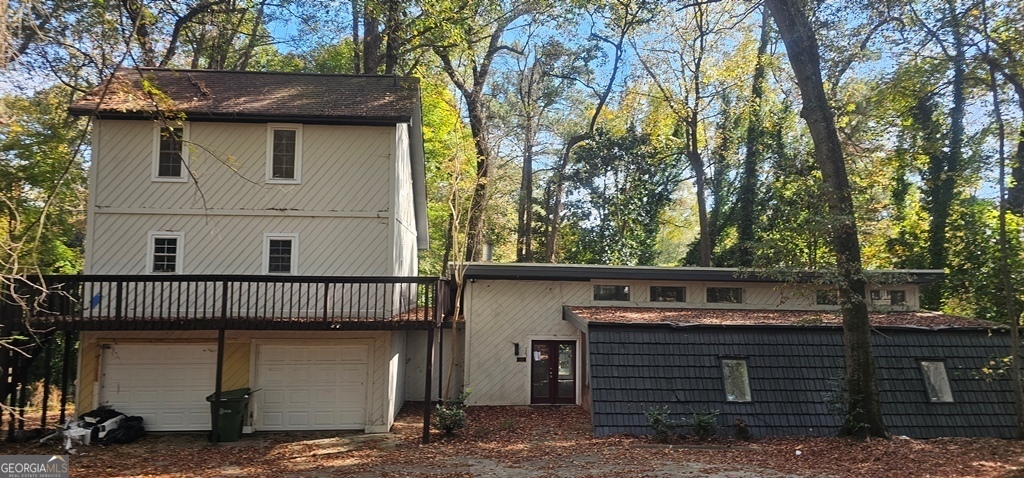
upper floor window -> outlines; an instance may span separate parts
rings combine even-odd
[[[297,246],[298,238],[297,234],[266,234],[264,237],[264,273],[269,274],[296,274],[297,268]]]
[[[715,287],[709,287],[707,290],[707,303],[743,303],[743,288]]]
[[[686,288],[679,286],[651,286],[650,291],[650,302],[686,302]]]
[[[920,364],[924,379],[929,399],[932,402],[953,402],[951,390],[944,362],[937,360],[922,360]]]
[[[893,290],[875,289],[870,291],[870,298],[873,303],[885,305],[896,306],[906,305],[906,292],[903,290]]]
[[[301,182],[302,134],[302,126],[287,124],[269,124],[268,129],[267,160],[266,176],[269,183],[297,184]]]
[[[593,300],[598,301],[630,301],[629,286],[621,285],[593,285]]]
[[[149,265],[148,272],[153,273],[179,273],[182,269],[182,263],[184,240],[183,234],[178,232],[151,232],[149,235],[149,248],[148,261]]]
[[[171,182],[183,182],[187,180],[184,163],[186,156],[185,144],[188,140],[188,125],[178,125],[168,126],[159,124],[154,128],[155,134],[154,143],[152,180],[156,181]]]

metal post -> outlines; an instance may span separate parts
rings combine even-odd
[[[423,430],[422,443],[426,444],[430,443],[430,427],[432,403],[431,393],[433,360],[434,352],[433,348],[434,340],[434,329],[433,325],[428,329],[427,338],[427,352],[425,388],[423,418]]]
[[[223,280],[221,295],[221,326],[218,331],[217,355],[214,402],[211,406],[211,423],[212,429],[211,436],[211,440],[214,444],[219,442],[219,422],[222,388],[225,332],[225,326],[227,318],[228,296],[228,282]]]
[[[53,339],[52,335],[45,337],[43,356],[44,373],[43,382],[43,390],[42,405],[40,425],[40,429],[45,430],[47,419],[47,411],[49,404],[49,397],[51,373],[51,347]]]
[[[219,428],[220,404],[222,389],[223,366],[224,354],[225,331],[222,327],[218,332],[217,354],[216,377],[214,401],[211,407],[213,411],[211,418],[212,423],[212,428],[211,439],[213,443],[219,442]]]
[[[444,368],[444,331],[443,327],[439,327],[438,332],[438,375],[438,400],[444,400],[443,384]]]
[[[69,368],[68,364],[71,353],[73,340],[77,337],[71,332],[63,332],[63,339],[64,343],[62,363],[60,411],[60,417],[59,424],[65,424],[67,404],[67,399],[69,380]]]

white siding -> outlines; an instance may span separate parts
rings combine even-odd
[[[445,328],[434,335],[434,353],[435,361],[432,369],[431,384],[431,395],[434,400],[443,396],[445,389],[451,387],[445,399],[460,395],[463,389],[464,371],[463,362],[465,355],[465,331],[461,330],[453,336],[451,329]],[[427,331],[408,331],[406,340],[405,399],[412,401],[423,401],[425,389],[426,355],[426,343]],[[456,359],[453,364],[452,360],[453,354]],[[442,372],[444,377],[438,377]]]
[[[270,216],[215,216],[160,214],[147,215],[125,214],[97,214],[92,217],[91,257],[88,274],[142,274],[147,272],[147,235],[149,231],[176,231],[184,233],[184,250],[179,273],[198,274],[261,274],[263,233],[298,233],[298,273],[302,275],[390,275],[387,247],[382,247],[388,239],[387,219],[365,218],[313,218]]]
[[[390,348],[388,358],[389,379],[388,390],[388,430],[393,425],[394,419],[404,404],[405,398],[404,393],[406,335],[405,331],[391,332],[390,339]]]
[[[418,259],[417,239],[409,146],[409,129],[407,124],[399,124],[396,129],[395,148],[395,183],[395,192],[394,237],[393,274],[399,276],[418,275]]]
[[[515,281],[481,281],[468,284],[465,298],[467,323],[465,387],[473,390],[466,403],[473,405],[526,405],[530,404],[529,387],[529,362],[517,362],[514,352],[514,343],[519,343],[521,356],[528,355],[527,347],[531,338],[563,337],[569,339],[579,337],[578,330],[561,317],[563,303],[584,300],[589,292],[589,284],[571,283]]]
[[[835,306],[819,306],[815,304],[817,286],[794,284],[732,283],[615,281],[605,280],[588,282],[532,281],[500,281],[482,280],[466,284],[465,306],[466,310],[465,386],[473,391],[467,402],[473,405],[529,405],[528,362],[516,362],[513,343],[520,344],[520,356],[528,355],[529,339],[564,338],[568,339],[580,336],[578,330],[562,319],[562,306],[649,307],[668,307],[712,309],[771,310],[835,310]],[[649,302],[651,285],[673,285],[686,287],[687,303]],[[594,284],[626,285],[630,287],[630,301],[593,301]],[[740,287],[744,289],[742,304],[706,302],[706,287]],[[889,290],[907,290],[907,309],[916,310],[918,306],[917,286],[913,285],[884,286]],[[409,350],[412,363],[422,363],[421,352]],[[410,365],[409,384],[414,380]],[[423,387],[420,377],[417,387]]]
[[[182,209],[251,210],[287,210],[349,212],[388,212],[391,187],[390,167],[395,127],[382,127],[304,125],[302,148],[302,185],[268,185],[264,183],[266,160],[267,124],[190,122],[189,168],[198,178],[198,182],[174,183],[151,182],[151,174],[154,122],[145,121],[99,120],[94,128],[94,134],[98,136],[98,152],[94,156],[95,180],[91,187],[97,210],[124,208],[170,210]]]

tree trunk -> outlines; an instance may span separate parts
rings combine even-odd
[[[380,20],[372,10],[370,0],[366,0],[364,5],[363,32],[363,74],[377,74],[381,64],[381,54],[380,50],[382,43],[382,36],[380,30]]]
[[[762,18],[761,31],[755,67],[752,78],[751,98],[749,102],[750,110],[747,120],[745,144],[745,154],[742,171],[742,178],[737,196],[738,222],[737,226],[738,244],[736,265],[742,267],[753,266],[755,234],[754,230],[756,221],[755,208],[757,197],[758,168],[763,160],[763,108],[761,104],[764,95],[768,44],[770,40],[770,26],[769,15],[762,9]]]
[[[151,24],[150,14],[140,0],[123,0],[122,4],[127,14],[133,29],[133,34],[138,45],[141,51],[141,57],[139,61],[140,66],[147,67],[156,67],[156,54],[152,40],[150,28]]]
[[[934,183],[930,205],[929,242],[928,246],[929,266],[933,269],[944,269],[949,260],[946,242],[950,211],[956,195],[956,190],[962,162],[964,134],[966,57],[962,26],[956,6],[956,0],[947,0],[947,18],[952,22],[950,26],[953,39],[952,78],[952,105],[950,111],[950,126],[947,152],[940,154],[945,163],[935,169],[941,172],[938,177],[931,178]],[[940,310],[943,302],[942,288],[936,284],[924,289],[922,296],[922,306],[932,310]]]
[[[798,0],[766,0],[766,4],[779,29],[800,91],[803,104],[801,115],[807,123],[813,141],[815,158],[828,189],[826,199],[832,222],[832,242],[837,261],[838,285],[843,321],[847,392],[848,396],[846,416],[840,434],[845,436],[866,437],[888,437],[888,431],[883,419],[875,375],[876,371],[870,341],[870,330],[861,257],[850,184],[845,167],[843,152],[833,115],[824,90],[821,73],[819,46],[802,1]]]
[[[395,73],[397,66],[402,34],[401,30],[402,14],[400,0],[387,0],[387,15],[385,29],[385,45],[384,74],[391,75]]]
[[[1017,304],[1012,272],[1010,266],[1010,255],[1007,228],[1007,215],[1009,206],[1006,183],[1007,164],[1005,151],[1006,133],[1005,123],[1001,111],[1000,89],[997,80],[995,67],[989,64],[989,84],[998,138],[998,163],[999,207],[998,226],[999,264],[1001,283],[1003,291],[1004,306],[1006,310],[1006,321],[1010,329],[1010,371],[1009,376],[1012,386],[1016,416],[1017,438],[1024,438],[1024,385],[1021,380],[1022,372],[1020,349],[1020,315],[1015,308]],[[1020,103],[1024,107],[1024,96]],[[1018,144],[1018,155],[1022,145]]]
[[[517,244],[517,262],[533,262],[532,242],[533,192],[533,162],[535,137],[533,111],[532,106],[528,105],[525,120],[523,135],[524,139],[523,143],[524,153],[518,204]],[[529,69],[531,77],[526,93],[532,98],[532,83],[533,68]],[[528,100],[532,105],[532,100]]]
[[[361,5],[359,0],[351,0],[352,40],[353,60],[352,62],[354,74],[360,74],[362,62],[361,57],[361,49],[362,47],[360,37],[360,20],[362,13]]]
[[[474,93],[466,98],[467,109],[470,121],[470,129],[477,155],[476,183],[474,187],[467,227],[467,236],[465,260],[469,262],[480,260],[484,238],[484,222],[490,188],[491,160],[492,153],[489,142],[489,136],[487,132],[487,114],[483,104],[482,94],[478,95]]]

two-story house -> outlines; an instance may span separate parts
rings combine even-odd
[[[424,171],[418,79],[398,77],[124,68],[72,105],[70,113],[93,118],[84,284],[75,285],[85,304],[79,314],[80,350],[76,404],[83,412],[104,404],[144,418],[147,429],[156,431],[209,430],[210,412],[204,397],[215,390],[218,376],[223,389],[254,388],[251,424],[257,430],[355,429],[386,432],[403,401],[406,330],[434,327],[432,283],[417,277],[417,251],[427,247]]]
[[[821,272],[778,274],[736,269],[473,263],[460,265],[462,301],[455,305],[444,281],[416,276],[418,250],[427,247],[424,171],[417,79],[395,77],[143,69],[123,69],[72,106],[71,112],[94,119],[85,276],[48,276],[46,300],[24,300],[36,329],[79,333],[76,401],[81,412],[106,404],[144,419],[152,431],[210,430],[212,423],[205,397],[216,390],[256,388],[247,424],[255,430],[388,430],[405,399],[435,400],[470,388],[469,405],[580,405],[591,411],[595,434],[649,433],[646,411],[667,405],[677,419],[696,412],[719,412],[720,427],[742,420],[753,435],[832,435],[843,422],[833,406],[842,401],[843,339],[835,291]],[[919,289],[940,279],[942,271],[873,271],[865,299],[872,310],[872,340],[884,413],[894,433],[918,437],[957,435],[1014,436],[1010,381],[997,369],[1008,349],[1006,333],[987,323],[920,310]],[[457,305],[461,315],[438,333],[442,318]],[[67,358],[73,339],[63,341]]]

